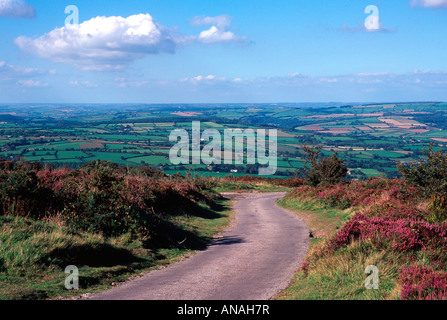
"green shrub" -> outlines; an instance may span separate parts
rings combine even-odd
[[[336,184],[342,181],[346,177],[348,170],[344,164],[342,159],[338,158],[337,152],[334,152],[331,157],[324,157],[320,155],[322,147],[314,147],[304,146],[303,151],[307,154],[306,161],[304,165],[305,169],[305,179],[308,184],[314,186],[329,184]]]
[[[443,222],[447,220],[447,155],[442,150],[434,151],[434,144],[431,142],[429,149],[424,149],[424,153],[426,156],[426,160],[412,162],[408,164],[398,164],[397,166],[399,171],[402,175],[404,180],[411,185],[416,185],[423,194],[425,198],[428,198],[428,205],[431,211],[426,220],[430,222]]]
[[[129,233],[132,237],[148,243],[152,241],[163,243],[175,242],[176,238],[159,231],[168,229],[167,217],[200,212],[200,203],[211,204],[215,194],[209,191],[215,184],[213,179],[206,178],[174,179],[162,175],[155,169],[131,169],[104,161],[94,161],[77,170],[65,168],[47,170],[40,167],[26,167],[16,163],[11,167],[9,163],[2,166],[0,161],[0,215],[29,217],[39,219],[46,217],[60,217],[72,233],[80,231],[101,234],[106,237],[116,237]]]
[[[405,181],[410,184],[418,186],[423,193],[427,196],[430,196],[434,194],[440,194],[447,195],[447,155],[442,150],[438,151],[434,151],[434,144],[432,143],[429,148],[423,151],[427,158],[422,161],[416,161],[406,164],[399,163],[397,166]]]
[[[425,220],[432,223],[441,223],[446,221],[447,219],[447,198],[443,195],[438,195],[440,194],[436,195],[431,195],[429,202],[430,213],[428,217],[427,216]]]
[[[0,211],[0,215],[10,215],[41,217],[44,213],[46,208],[53,195],[50,189],[39,185],[39,181],[34,171],[30,171],[24,168],[19,168],[14,171],[0,171],[0,198],[1,204]]]

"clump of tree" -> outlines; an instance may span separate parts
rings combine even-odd
[[[429,196],[433,194],[440,194],[447,195],[447,155],[442,150],[436,151],[434,149],[434,145],[432,142],[429,147],[424,149],[423,154],[427,157],[424,160],[407,163],[398,163],[397,167],[406,182],[418,186],[425,195]]]
[[[309,146],[305,145],[302,149],[306,154],[306,160],[304,166],[305,170],[305,180],[307,184],[314,186],[329,184],[336,184],[342,181],[348,175],[348,168],[344,164],[344,160],[339,158],[336,151],[333,152],[332,156],[328,157],[322,155],[321,153],[322,147]]]
[[[407,183],[418,187],[425,197],[429,199],[428,203],[431,210],[431,222],[442,222],[447,220],[447,155],[441,150],[435,151],[433,142],[429,147],[424,149],[423,153],[426,157],[426,159],[419,161],[415,161],[408,163],[398,163],[397,166],[399,172]]]

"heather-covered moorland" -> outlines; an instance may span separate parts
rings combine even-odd
[[[311,231],[311,247],[305,261],[288,288],[276,297],[283,299],[445,299],[447,292],[447,154],[432,147],[425,151],[426,160],[398,165],[402,179],[371,178],[367,180],[344,180],[344,165],[335,152],[331,157],[320,157],[318,148],[308,148],[308,160],[307,174],[304,178],[276,179],[250,176],[225,178],[175,175],[170,176],[150,167],[125,167],[107,162],[95,161],[78,169],[43,167],[37,163],[2,161],[0,165],[0,244],[3,249],[0,255],[0,296],[4,299],[38,299],[72,295],[64,287],[64,266],[77,265],[82,269],[81,286],[90,292],[104,289],[131,276],[177,260],[186,254],[206,247],[213,235],[227,225],[229,220],[229,208],[218,192],[230,191],[243,192],[289,191],[279,204],[295,211],[305,220]],[[379,286],[377,290],[368,290],[365,286],[367,266],[376,266],[379,272]]]
[[[64,268],[70,265],[76,265],[82,273],[79,285],[83,290],[92,291],[119,281],[148,269],[172,262],[184,255],[206,247],[214,234],[219,231],[228,223],[230,210],[227,202],[212,190],[213,182],[201,177],[194,178],[178,175],[170,177],[155,169],[147,167],[129,168],[106,162],[96,161],[78,169],[42,167],[39,163],[21,163],[2,161],[0,165],[0,289],[0,297],[4,299],[39,299],[74,294],[64,288]]]
[[[279,298],[292,299],[446,299],[447,291],[447,241],[446,162],[447,156],[441,151],[434,151],[432,146],[426,152],[427,160],[398,166],[404,178],[398,179],[373,178],[366,181],[341,181],[335,184],[303,185],[290,192],[279,204],[297,210],[307,209],[317,216],[317,220],[325,219],[329,222],[323,228],[311,219],[309,225],[313,233],[317,233],[307,258],[290,287]],[[379,273],[379,288],[375,290],[367,290],[364,283],[368,276],[364,270],[371,265],[377,266]]]

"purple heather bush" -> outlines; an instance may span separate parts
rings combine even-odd
[[[289,197],[305,199],[312,198],[329,207],[333,207],[344,210],[349,209],[355,212],[341,229],[330,239],[320,253],[315,255],[312,259],[318,259],[327,254],[331,254],[357,241],[368,241],[376,249],[399,253],[407,256],[408,260],[399,271],[399,278],[398,283],[401,287],[401,299],[447,299],[447,273],[443,272],[447,269],[447,224],[439,213],[433,214],[433,209],[442,210],[443,198],[438,195],[427,197],[422,190],[413,184],[406,183],[404,179],[393,179],[376,178],[366,181],[346,181],[333,185],[326,185],[313,187],[306,185],[300,186],[289,193]],[[302,270],[306,276],[312,265],[312,261],[308,258],[303,265]],[[417,265],[419,257],[423,257],[428,265],[423,267]]]
[[[430,268],[414,264],[409,267],[400,268],[399,276],[399,280],[402,285],[401,295],[401,299],[406,300],[447,300],[447,273],[441,272],[435,272]]]

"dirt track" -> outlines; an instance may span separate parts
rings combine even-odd
[[[104,300],[268,300],[281,290],[286,288],[294,273],[301,265],[308,249],[309,231],[305,223],[292,214],[276,205],[275,201],[283,196],[283,193],[265,193],[263,194],[224,194],[235,200],[234,208],[236,212],[235,220],[232,226],[226,231],[206,250],[198,253],[192,257],[165,269],[153,271],[141,277],[127,282],[118,287],[103,293],[90,296],[89,299]]]

